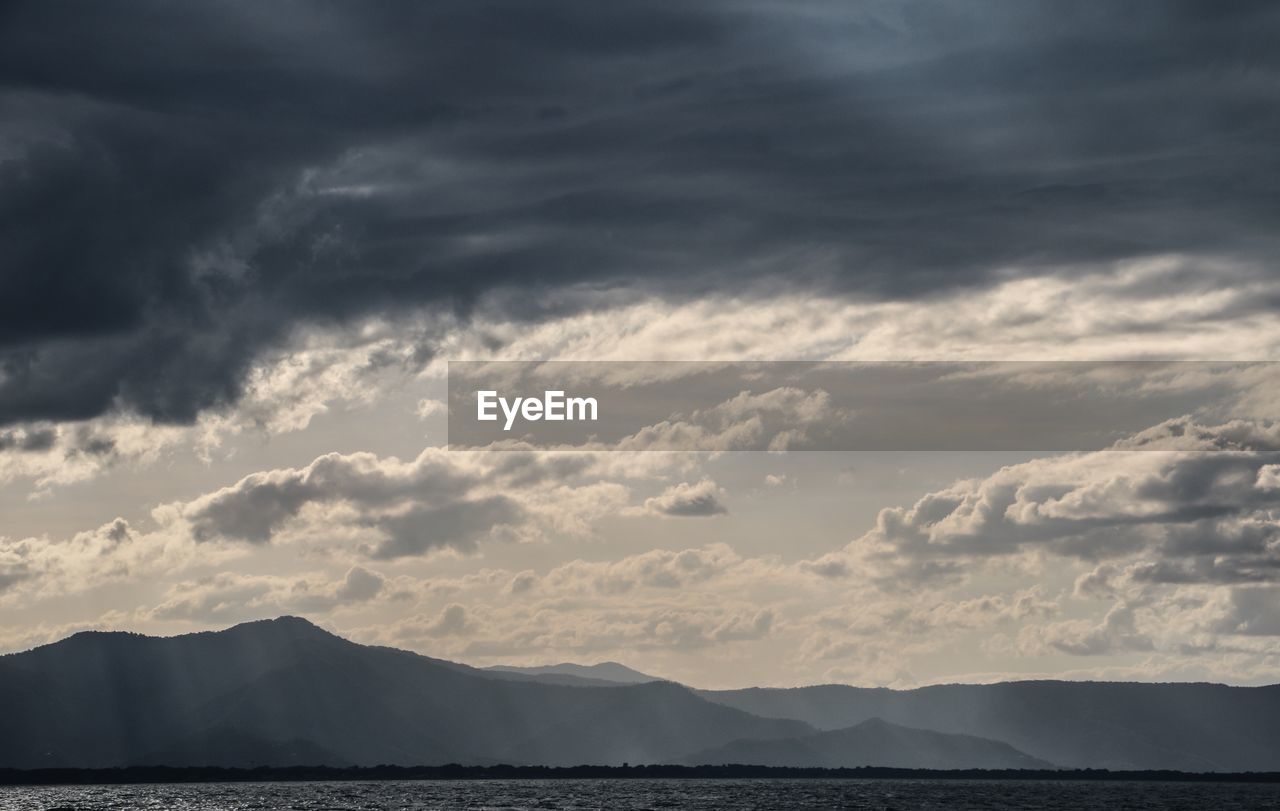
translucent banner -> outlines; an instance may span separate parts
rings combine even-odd
[[[1236,418],[1271,419],[1280,400],[1280,368],[1273,362],[647,362],[453,362],[448,365],[448,439],[450,448],[499,450],[524,448],[623,451],[821,451],[830,450],[1015,451],[1140,450],[1148,447],[1142,432],[1167,421],[1190,415],[1219,422]]]

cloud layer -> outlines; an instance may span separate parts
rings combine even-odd
[[[1280,466],[1273,373],[1176,371],[1142,377],[1149,391],[1219,395],[1102,452],[913,467],[908,462],[727,452],[821,445],[836,402],[819,390],[763,386],[631,436],[633,449],[681,449],[693,435],[715,454],[469,453],[440,449],[443,359],[932,360],[1268,359],[1280,352],[1280,284],[1275,279],[1280,8],[1273,3],[837,2],[387,2],[50,4],[23,0],[0,9],[0,505],[0,649],[42,643],[82,626],[184,631],[275,613],[304,612],[356,638],[484,663],[613,657],[693,683],[852,681],[877,685],[1034,675],[1273,680],[1280,663]]]
[[[648,290],[675,299],[761,283],[769,295],[790,290],[911,299],[1045,269],[1170,252],[1246,260],[1274,255],[1275,128],[1270,85],[1279,12],[1269,3],[1183,3],[1123,10],[1104,3],[841,4],[817,0],[793,4],[538,4],[323,3],[271,8],[236,0],[198,7],[146,1],[123,11],[89,3],[55,9],[38,2],[10,4],[0,38],[0,222],[0,421],[85,419],[122,407],[162,421],[190,422],[203,410],[240,399],[254,361],[305,324],[331,324],[416,306],[465,315],[484,305],[527,322],[566,312],[575,288]]]

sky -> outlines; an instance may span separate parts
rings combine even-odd
[[[446,447],[448,361],[1272,361],[1279,347],[1280,7],[1266,2],[644,2],[140,2],[129,4],[11,2],[0,7],[0,651],[24,650],[90,627],[169,635],[292,613],[350,638],[479,665],[614,661],[700,687],[843,683],[900,687],[1032,677],[1275,683],[1280,673],[1280,432],[1274,371],[1264,362],[1072,381],[1043,402],[1139,390],[1195,396],[1184,411],[1130,427],[1104,450],[830,450],[773,436],[827,419],[819,391],[754,390],[696,428],[714,444],[491,451]],[[927,426],[943,432],[960,423],[960,401]]]

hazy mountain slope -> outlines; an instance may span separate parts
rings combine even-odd
[[[681,686],[666,684],[598,687],[572,687],[481,678],[449,670],[428,673],[414,655],[382,651],[336,667],[309,664],[278,670],[209,704],[206,723],[236,728],[264,738],[300,737],[343,754],[356,763],[520,762],[556,765],[662,761],[738,737],[774,737],[781,722],[789,736],[812,728],[792,721],[768,721],[707,702]]]
[[[85,633],[30,651],[0,657],[0,766],[171,764],[274,765],[302,762],[341,764],[535,763],[542,764],[685,762],[692,756],[814,765],[888,751],[937,767],[968,757],[1015,757],[998,742],[1060,766],[1210,770],[1280,770],[1280,687],[1237,688],[1218,685],[1046,682],[940,686],[904,691],[833,686],[696,693],[671,682],[594,686],[547,684],[544,679],[583,679],[575,675],[487,671],[389,648],[356,645],[293,617],[165,639],[118,633]],[[961,742],[922,734],[922,729],[977,737]],[[847,730],[876,717],[888,723]],[[815,737],[815,728],[841,731]]]
[[[1051,764],[1023,753],[1005,743],[975,736],[943,733],[894,725],[878,719],[871,719],[853,727],[782,740],[756,741],[741,740],[699,752],[686,759],[688,764],[742,764],[776,766],[818,766],[831,768],[869,766],[954,769],[971,768],[1001,769],[1014,768],[1052,768]]]
[[[1007,742],[1021,751],[1066,767],[1208,770],[1280,770],[1280,686],[1249,688],[1207,684],[1163,684],[1035,681],[979,685],[943,685],[903,691],[830,685],[791,689],[757,688],[733,691],[701,691],[700,696],[762,716],[803,720],[821,729],[843,728],[875,717],[904,726],[975,735]]]
[[[0,764],[71,763],[78,765],[115,765],[124,754],[133,760],[176,738],[196,733],[203,704],[237,686],[290,663],[307,659],[332,646],[350,644],[301,620],[286,617],[275,621],[242,625],[217,633],[199,633],[170,638],[153,638],[135,634],[87,632],[30,651],[0,657],[0,706],[5,707],[7,735],[0,735]]]
[[[422,656],[420,657],[450,669],[486,678],[513,681],[518,681],[569,686],[612,686],[626,682],[553,673],[544,674],[523,672],[519,669],[504,669],[500,667],[479,668],[451,661]]]
[[[663,680],[656,677],[648,675],[616,662],[605,662],[592,665],[582,665],[570,663],[542,666],[523,667],[513,666],[494,666],[484,669],[491,672],[514,673],[540,677],[569,677],[573,679],[582,679],[598,682],[609,682],[627,684],[634,684]]]
[[[599,679],[588,678],[564,674],[551,673],[545,674],[514,672],[488,668],[483,668],[476,671],[488,678],[515,681],[523,681],[566,686],[594,687],[611,686],[630,683]]]
[[[298,757],[323,758],[324,762],[366,764],[493,763],[501,760],[555,764],[669,761],[732,739],[792,736],[813,731],[801,722],[760,719],[704,700],[677,684],[571,687],[504,678],[394,649],[360,646],[327,633],[301,620],[287,618],[238,626],[223,632],[159,639],[127,634],[80,634],[56,644],[0,658],[0,706],[6,707],[5,734],[0,737],[0,766],[68,765],[107,766],[134,763],[238,763],[247,759],[282,764]]]
[[[526,739],[515,741],[508,751],[511,760],[526,763],[553,763],[546,755],[549,741],[558,742],[561,760],[570,762],[645,763],[654,761],[651,751],[684,752],[681,756],[669,755],[664,762],[678,762],[689,753],[737,739],[732,730],[741,729],[752,739],[770,738],[761,727],[761,719],[735,711],[733,715],[724,715],[715,711],[732,709],[707,703],[682,686],[668,682],[651,682],[646,684],[591,690],[574,690],[577,699],[549,726],[538,729]],[[807,724],[802,730],[782,733],[786,737],[813,732]],[[672,738],[672,730],[679,730],[678,737]]]

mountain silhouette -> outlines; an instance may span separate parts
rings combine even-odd
[[[1254,688],[1204,684],[1020,682],[986,685],[944,685],[904,691],[833,686],[698,692],[672,682],[617,683],[611,679],[644,675],[619,666],[486,670],[391,648],[354,644],[293,616],[163,639],[121,632],[86,632],[28,651],[0,656],[0,767],[216,766],[513,764],[546,765],[736,762],[765,765],[1037,768],[1045,766],[1204,771],[1280,770],[1280,686]]]
[[[1158,683],[1025,681],[978,685],[938,685],[909,690],[828,685],[787,689],[755,688],[727,691],[699,691],[704,698],[764,717],[799,719],[823,731],[844,728],[875,718],[903,726],[974,735],[1006,742],[1021,751],[1066,768],[1169,769],[1192,771],[1263,771],[1280,769],[1280,686],[1240,687],[1200,683]]]
[[[783,740],[741,740],[699,752],[685,759],[688,764],[744,764],[765,766],[849,768],[869,765],[902,768],[963,769],[1037,769],[1052,768],[1052,764],[1030,756],[1004,743],[980,737],[910,728],[888,723],[880,719],[870,719],[852,727]]]
[[[288,617],[236,626],[225,631],[159,638],[126,633],[87,632],[26,652],[0,657],[0,706],[5,707],[5,734],[0,737],[0,766],[257,765],[485,764],[503,762],[539,765],[609,764],[673,761],[695,751],[740,738],[790,737],[813,731],[802,722],[761,718],[707,701],[676,683],[574,687],[510,678],[394,649],[359,645],[334,636],[301,619]]]
[[[583,665],[570,663],[542,666],[521,667],[515,666],[493,666],[484,669],[491,672],[518,674],[534,677],[538,680],[550,683],[564,683],[575,684],[594,683],[598,684],[605,683],[634,684],[664,680],[638,671],[616,662],[605,662],[592,665]]]

